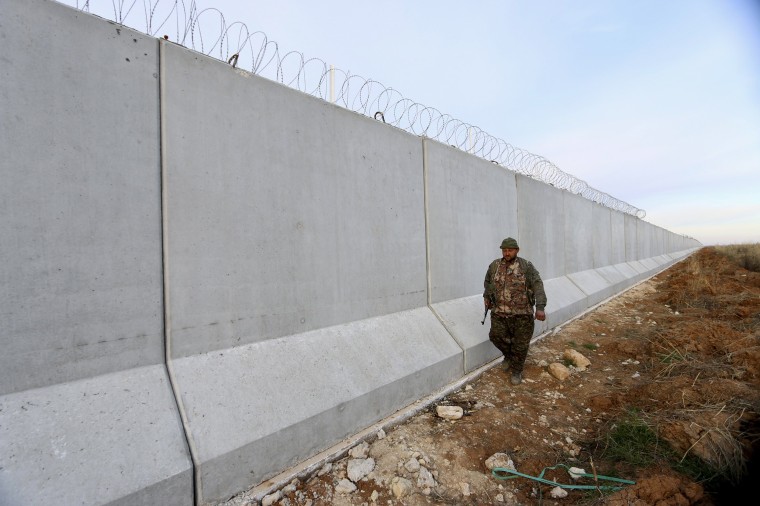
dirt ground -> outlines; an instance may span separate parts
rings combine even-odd
[[[514,387],[500,365],[490,368],[472,382],[364,444],[365,449],[346,456],[264,499],[264,504],[297,505],[384,505],[469,504],[698,505],[730,504],[745,491],[749,480],[760,478],[756,463],[760,413],[760,274],[741,269],[711,248],[703,248],[687,259],[564,325],[531,346],[522,384]],[[485,461],[499,452],[507,455],[519,475],[506,471],[490,472]],[[357,479],[350,460],[372,459],[374,466],[367,476]],[[451,421],[437,415],[437,406],[460,406],[465,416]],[[589,359],[589,367],[576,367],[564,354],[572,349]],[[550,373],[550,364],[563,364],[571,374],[561,381]],[[567,472],[573,466],[593,476],[574,479]],[[353,474],[355,491],[340,486]],[[572,489],[566,485],[584,485],[591,489]],[[623,479],[633,483],[611,482],[606,478]]]

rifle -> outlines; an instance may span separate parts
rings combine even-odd
[[[483,326],[489,309],[487,308],[486,307],[484,314],[483,321],[482,319],[481,323]]]

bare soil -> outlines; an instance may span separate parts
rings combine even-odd
[[[375,469],[349,494],[334,489],[345,476],[350,455],[333,463],[330,470],[293,483],[275,504],[292,505],[419,505],[436,504],[689,505],[733,504],[746,490],[750,479],[760,477],[756,463],[760,426],[760,274],[743,269],[708,247],[565,325],[531,345],[522,384],[513,387],[499,364],[489,369],[472,382],[388,431],[385,437],[370,439],[369,456],[375,460]],[[421,463],[436,478],[434,487],[414,487],[400,498],[393,491],[394,479],[406,478],[414,484],[420,475],[404,467],[412,458]],[[561,381],[548,372],[550,363],[570,364],[562,355],[571,348],[588,358],[592,364],[584,370],[570,366],[571,376]],[[503,472],[493,475],[484,462],[495,453],[508,454],[520,476]],[[436,415],[436,405],[461,406],[465,416],[452,422]],[[561,487],[568,495],[557,499],[550,495],[555,486],[533,479],[538,477],[562,485],[592,485],[589,491]],[[565,467],[580,468],[597,477],[572,480]],[[636,482],[631,484],[608,483],[607,476]],[[620,486],[616,492],[604,486]]]

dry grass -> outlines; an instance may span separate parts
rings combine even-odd
[[[691,320],[676,315],[657,315],[657,327],[620,329],[628,340],[644,343],[652,360],[649,365],[650,381],[629,392],[621,410],[608,423],[608,430],[600,432],[596,448],[602,450],[600,455],[636,463],[658,462],[687,475],[714,491],[725,486],[732,487],[747,476],[747,460],[758,446],[758,421],[760,417],[760,398],[758,394],[758,364],[760,337],[755,330],[758,317],[758,295],[753,283],[739,284],[735,280],[752,278],[736,274],[738,267],[760,273],[760,243],[756,244],[705,248],[660,278],[656,299],[672,309],[692,316]]]
[[[716,251],[728,257],[733,262],[747,270],[755,272],[760,272],[760,243],[749,243],[745,244],[740,244],[715,247]]]

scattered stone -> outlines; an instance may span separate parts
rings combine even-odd
[[[373,490],[372,495],[371,493],[370,499],[372,502],[376,502],[379,497],[379,494],[377,490]]]
[[[462,482],[458,485],[460,485],[460,489],[464,497],[469,497],[471,494],[470,490],[470,486],[468,483]]]
[[[549,365],[548,368],[549,373],[558,380],[563,381],[570,376],[570,370],[561,363],[556,362]]]
[[[563,358],[564,358],[572,362],[576,368],[580,371],[585,371],[587,367],[591,365],[591,362],[587,358],[577,351],[572,349],[566,349],[563,354]]]
[[[366,459],[368,455],[369,451],[369,444],[366,442],[362,442],[350,449],[348,453],[350,457],[358,459]]]
[[[404,468],[408,471],[412,473],[416,472],[420,470],[420,463],[415,458],[411,458],[404,464]]]
[[[271,506],[282,498],[282,493],[278,489],[278,491],[263,497],[261,502],[262,506]]]
[[[563,498],[567,497],[568,493],[567,491],[562,488],[558,486],[553,488],[550,492],[550,496],[553,498]]]
[[[347,469],[348,479],[355,483],[363,478],[372,471],[375,469],[375,462],[373,458],[368,458],[366,459],[353,459],[348,462]]]
[[[458,406],[436,406],[436,414],[441,418],[452,420],[456,420],[462,418],[463,414],[463,408]]]
[[[490,471],[496,468],[501,468],[516,469],[513,462],[508,454],[504,453],[496,453],[490,457],[485,461],[485,465],[489,471]]]
[[[331,462],[326,462],[317,474],[317,476],[322,476],[325,474],[329,473],[332,469],[333,465]]]
[[[584,469],[575,467],[568,468],[568,472],[570,476],[573,480],[576,480],[582,477],[586,473]]]
[[[342,494],[349,494],[353,492],[357,489],[356,485],[348,479],[342,479],[335,487],[335,492]]]
[[[410,494],[413,489],[413,485],[411,481],[405,478],[398,477],[394,477],[392,481],[391,487],[391,491],[396,498],[400,499]]]
[[[381,428],[376,434],[377,439],[380,440],[384,439],[386,436],[386,435],[385,431]]]
[[[428,469],[424,467],[420,467],[418,476],[416,484],[418,488],[432,488],[438,485]]]
[[[292,483],[283,488],[282,491],[283,494],[286,494],[297,491],[296,490],[296,485]]]

